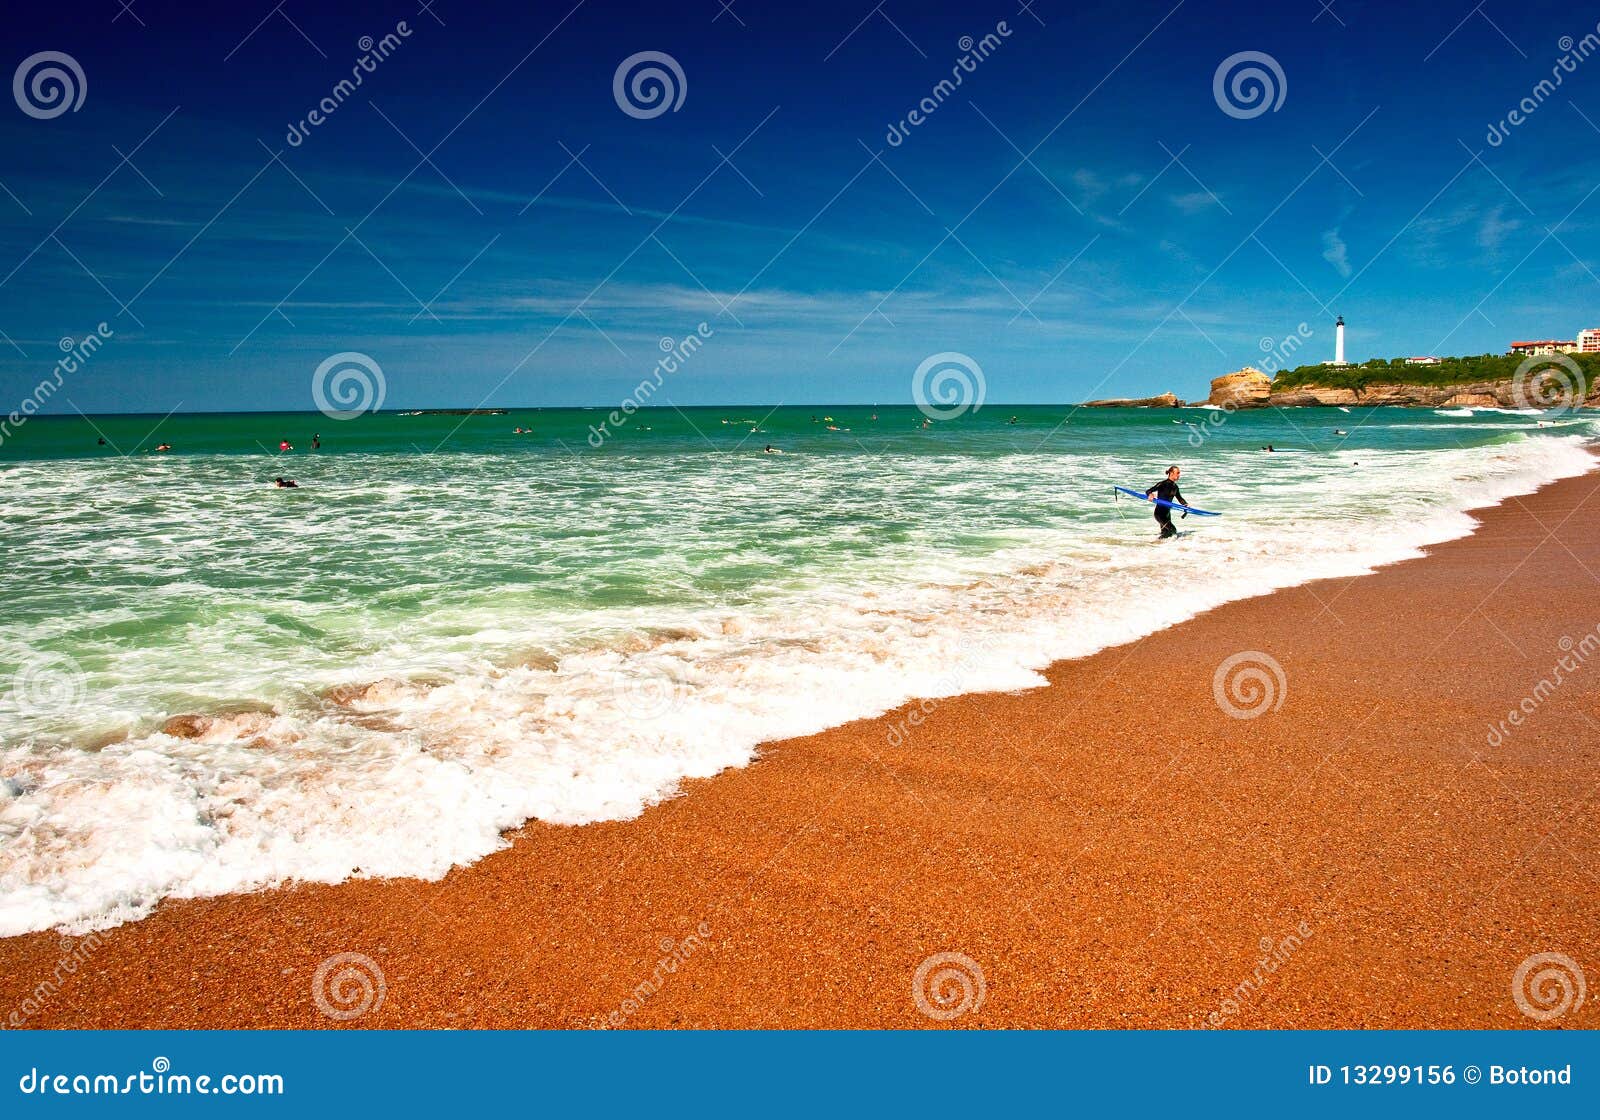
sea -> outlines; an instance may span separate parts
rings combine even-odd
[[[1113,409],[990,405],[933,420],[912,406],[845,406],[509,410],[502,414],[369,413],[345,420],[318,413],[31,417],[0,444],[4,611],[0,613],[0,937],[50,928],[79,933],[141,918],[163,901],[359,877],[437,877],[507,845],[506,833],[531,820],[572,827],[635,817],[694,779],[750,763],[761,745],[884,712],[915,698],[1040,687],[1044,666],[1133,640],[1223,603],[1320,578],[1361,574],[1473,530],[1468,511],[1588,470],[1597,421],[1572,415],[1494,411]],[[1173,463],[1188,502],[1223,516],[1179,518],[1180,538],[1158,543],[1150,506],[1114,496],[1113,486],[1151,487]]]

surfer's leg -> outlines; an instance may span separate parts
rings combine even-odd
[[[1158,506],[1155,511],[1155,518],[1160,528],[1160,538],[1164,539],[1177,533],[1172,524],[1170,511],[1166,507]]]

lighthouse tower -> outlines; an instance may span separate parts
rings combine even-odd
[[[1346,364],[1345,349],[1345,324],[1341,314],[1336,321],[1335,348],[1336,350],[1334,364],[1342,366]]]

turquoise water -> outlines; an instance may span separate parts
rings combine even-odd
[[[1586,468],[1590,420],[1490,412],[1113,410],[993,406],[925,426],[917,408],[643,409],[614,426],[601,410],[531,410],[484,416],[271,414],[30,419],[0,445],[7,609],[0,628],[0,935],[59,924],[78,929],[138,917],[161,899],[357,875],[436,875],[497,848],[502,831],[533,818],[572,825],[633,816],[689,778],[748,762],[757,743],[884,711],[912,697],[1037,685],[1041,666],[1143,635],[1221,602],[1321,576],[1356,573],[1471,529],[1466,510]],[[1184,495],[1224,517],[1183,521],[1183,539],[1157,546],[1147,508],[1111,500],[1111,484],[1150,486],[1170,461],[1184,465]]]

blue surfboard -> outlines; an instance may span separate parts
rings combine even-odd
[[[1147,497],[1144,492],[1114,485],[1114,490],[1138,499],[1176,510],[1201,516],[1220,516],[1220,513],[1195,508],[1168,501],[1164,499]]]

